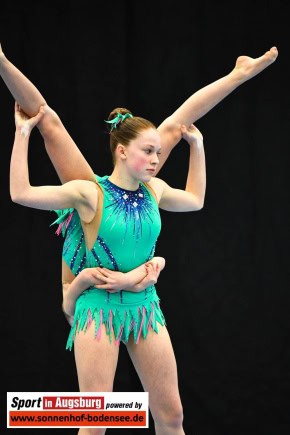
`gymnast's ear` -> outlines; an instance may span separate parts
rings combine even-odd
[[[116,161],[119,158],[123,160],[125,160],[127,158],[126,151],[126,147],[123,145],[119,143],[116,148],[115,153]]]

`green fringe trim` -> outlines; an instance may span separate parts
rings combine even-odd
[[[57,232],[61,232],[62,236],[65,236],[66,231],[67,227],[65,224],[65,222],[74,211],[76,209],[72,208],[67,208],[69,209],[54,210],[50,210],[56,213],[58,217],[55,221],[50,224],[50,226],[52,226],[56,224],[58,224],[58,228]]]
[[[127,343],[131,332],[134,336],[134,342],[137,344],[141,335],[146,338],[150,327],[158,334],[158,323],[163,326],[166,324],[164,316],[162,312],[158,301],[151,301],[147,303],[143,303],[142,306],[138,306],[127,309],[109,308],[94,309],[92,312],[90,308],[85,308],[75,317],[67,342],[66,349],[71,350],[77,333],[81,331],[86,332],[90,326],[92,322],[95,322],[95,337],[98,341],[101,338],[102,324],[106,325],[106,333],[109,337],[111,343],[114,337],[116,346],[122,341]]]

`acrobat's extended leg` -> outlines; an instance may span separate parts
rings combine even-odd
[[[253,58],[248,56],[238,56],[234,69],[227,75],[200,89],[191,96],[170,116],[163,121],[158,128],[161,138],[162,152],[159,158],[159,163],[157,173],[162,167],[175,145],[180,141],[182,136],[180,127],[185,124],[187,127],[202,117],[239,86],[260,73],[274,62],[278,55],[278,51],[276,47],[272,47],[269,51],[257,58]]]
[[[47,152],[56,170],[61,181],[64,182],[74,179],[84,179],[93,180],[95,179],[93,171],[62,123],[59,117],[47,104],[44,98],[38,90],[28,78],[7,59],[2,50],[0,44],[0,74],[2,78],[13,97],[19,104],[24,112],[29,116],[34,116],[38,113],[40,105],[45,107],[45,113],[38,127],[44,139]],[[68,162],[68,155],[69,157],[69,165]]]

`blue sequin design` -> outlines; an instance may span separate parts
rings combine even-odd
[[[84,255],[81,261],[79,266],[76,271],[76,276],[84,269],[86,262],[86,255]]]
[[[137,243],[142,236],[142,221],[153,222],[153,216],[156,211],[153,207],[151,198],[147,190],[140,185],[136,191],[130,191],[122,188],[112,183],[109,179],[105,179],[102,184],[105,189],[110,193],[112,202],[105,207],[111,212],[106,219],[107,222],[113,215],[114,219],[114,222],[111,227],[112,230],[115,225],[125,225],[125,229],[122,243],[124,244],[126,237],[129,223],[134,222],[133,230],[133,234],[135,237]]]
[[[115,271],[118,271],[119,269],[116,261],[109,248],[102,238],[99,235],[97,239],[97,240],[104,250],[109,258],[113,266]]]
[[[84,239],[84,235],[82,235],[77,246],[74,254],[70,264],[70,267],[73,271],[75,261],[79,250],[82,245],[83,239]]]
[[[93,255],[96,260],[99,267],[103,267],[102,263],[97,253],[96,252],[94,246],[91,251]]]

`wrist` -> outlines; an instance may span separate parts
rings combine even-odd
[[[68,291],[68,292],[64,294],[64,299],[66,302],[67,303],[75,303],[77,299],[78,295],[79,294],[77,294],[72,291]]]
[[[16,130],[15,135],[16,136],[23,138],[29,138],[29,137],[31,133],[31,128],[26,125],[22,126],[16,126]]]
[[[88,268],[86,268],[82,270],[75,279],[76,282],[78,287],[82,287],[86,288],[86,287],[91,285],[90,280],[90,276],[91,278]]]
[[[134,286],[135,285],[135,281],[133,275],[132,277],[132,273],[128,272],[127,273],[123,273],[124,277],[124,281],[123,286],[125,288],[130,288]]]
[[[192,148],[201,149],[203,146],[203,139],[197,139],[189,142],[189,146]]]

